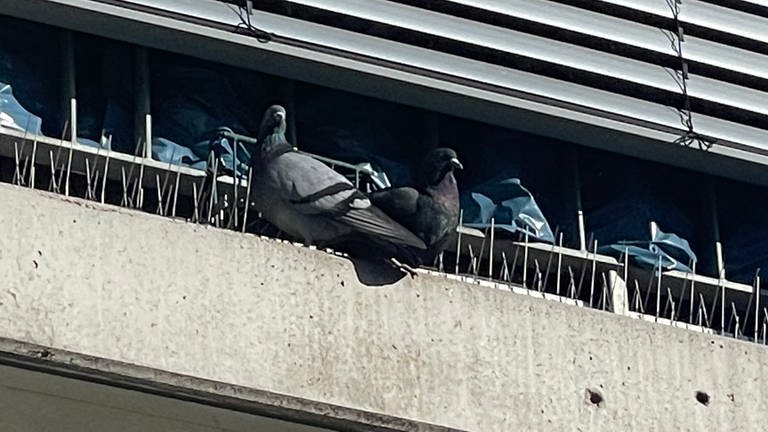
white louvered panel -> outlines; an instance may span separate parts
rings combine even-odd
[[[452,3],[471,7],[507,16],[520,18],[640,48],[667,55],[677,56],[677,52],[670,41],[668,32],[655,27],[547,0],[532,1],[528,0],[448,0]],[[768,56],[761,54],[688,35],[683,48],[686,59],[727,69],[761,78],[768,79]],[[658,6],[664,2],[658,0],[653,3]]]
[[[590,49],[516,31],[510,30],[440,13],[380,0],[367,0],[363,2],[355,0],[288,0],[292,3],[305,5],[378,22],[414,31],[418,31],[453,40],[567,66],[572,68],[635,82],[648,86],[672,92],[681,92],[679,87],[664,68],[654,65]]]
[[[580,70],[620,79],[676,93],[683,93],[680,84],[673,76],[673,72],[660,66],[558,41],[421,9],[381,0],[367,0],[363,2],[355,0],[288,0],[292,3],[305,5],[430,34],[571,67]],[[768,94],[740,86],[719,82],[710,78],[692,76],[689,95],[763,114],[768,114],[768,107],[763,101],[768,100]],[[660,31],[659,37],[666,38]]]
[[[668,55],[677,55],[669,40],[669,36],[657,28],[560,3],[544,0],[447,0],[453,3],[512,17],[515,17],[556,27],[641,48]]]
[[[768,18],[763,17],[697,0],[682,0],[679,18],[683,23],[688,23],[768,44]],[[666,0],[593,0],[597,2],[605,2],[672,19],[674,15]],[[752,2],[759,5],[765,5],[765,2]]]

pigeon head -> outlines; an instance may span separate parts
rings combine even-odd
[[[263,138],[275,134],[285,134],[286,128],[286,112],[285,108],[279,105],[272,105],[267,109],[262,118],[259,131],[259,138]]]
[[[458,159],[456,152],[452,149],[448,148],[437,148],[432,150],[426,155],[421,164],[418,174],[421,186],[432,186],[440,183],[447,174],[452,173],[455,169],[462,170],[463,166]]]
[[[258,141],[259,151],[259,157],[262,164],[266,163],[275,157],[281,154],[292,150],[293,148],[287,140],[285,136],[286,128],[286,109],[279,105],[273,105],[267,109],[263,116],[259,131]]]

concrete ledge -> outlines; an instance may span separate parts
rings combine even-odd
[[[228,232],[0,184],[0,338],[118,362],[255,391],[289,396],[379,416],[409,419],[404,425],[434,424],[475,431],[544,430],[724,430],[761,431],[768,422],[768,350],[762,346],[428,275],[377,288],[362,285],[347,259],[258,237]],[[696,400],[697,391],[709,396],[707,405]]]

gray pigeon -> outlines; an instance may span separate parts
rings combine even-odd
[[[399,187],[372,192],[369,196],[372,202],[423,240],[427,244],[428,254],[420,254],[425,261],[434,260],[438,254],[444,250],[457,227],[459,220],[459,194],[456,180],[453,174],[454,169],[463,169],[455,151],[449,148],[436,148],[429,152],[422,161],[416,176],[417,184],[413,187]]]
[[[427,247],[418,237],[371,204],[370,200],[342,175],[316,159],[299,153],[286,139],[286,111],[282,106],[274,105],[265,112],[260,128],[258,139],[258,148],[254,155],[253,199],[256,206],[267,220],[289,235],[306,243],[321,246],[335,246],[351,238],[368,244],[366,251],[390,251],[393,259],[403,251],[408,251],[412,248],[423,250]]]

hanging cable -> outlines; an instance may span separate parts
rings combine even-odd
[[[679,19],[681,0],[665,0],[673,13],[673,18],[675,31],[671,39],[673,47],[677,55],[680,62],[680,69],[674,71],[679,85],[682,92],[682,102],[681,106],[676,108],[680,116],[681,123],[687,129],[682,135],[673,141],[675,144],[687,146],[691,146],[695,144],[702,150],[708,150],[718,141],[714,138],[703,135],[695,131],[693,122],[690,97],[688,93],[688,89],[687,82],[689,78],[688,67],[688,63],[683,54],[683,44],[685,40],[685,35],[683,25]]]
[[[230,4],[227,5],[238,15],[240,22],[235,28],[235,32],[239,34],[243,34],[255,37],[260,43],[267,43],[272,41],[277,37],[274,33],[258,28],[251,23],[251,16],[253,13],[253,5],[252,0],[246,0],[244,5],[238,4],[236,7]]]

